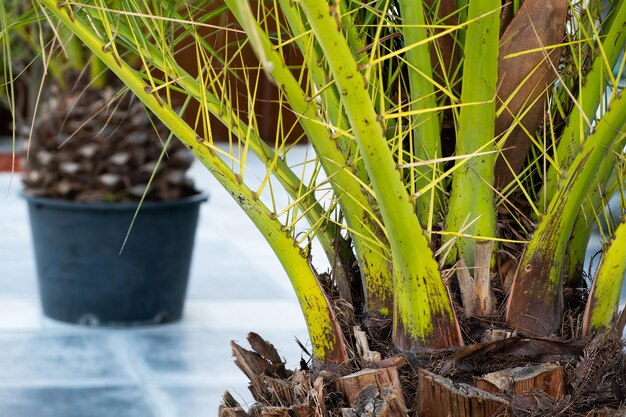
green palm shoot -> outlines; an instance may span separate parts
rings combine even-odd
[[[397,350],[463,345],[461,322],[464,316],[488,316],[531,336],[558,336],[564,313],[563,290],[585,286],[583,266],[586,246],[611,194],[624,192],[626,101],[623,96],[626,1],[523,1],[377,0],[367,3],[344,0],[300,0],[163,2],[146,0],[36,0],[33,7],[41,24],[70,30],[188,147],[233,197],[263,235],[287,273],[303,311],[316,359],[328,363],[342,363],[350,357],[345,322],[375,317],[367,323],[392,323],[392,341]],[[605,229],[605,255],[590,283],[584,332],[593,333],[609,329],[616,318],[626,261],[626,226],[622,223]],[[257,113],[264,104],[260,89],[274,85],[274,134],[264,132]],[[309,143],[314,151],[304,164],[290,165],[291,143]],[[251,178],[245,167],[249,158],[258,158],[267,169],[264,179]],[[289,204],[279,207],[274,196],[279,190],[289,196]],[[313,241],[320,247],[327,263],[312,258]],[[19,22],[3,21],[3,41]],[[315,264],[330,264],[330,275],[321,274]]]

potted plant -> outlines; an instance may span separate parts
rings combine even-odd
[[[194,159],[181,143],[171,140],[169,132],[158,119],[150,118],[140,102],[104,70],[96,59],[89,66],[83,47],[62,30],[64,48],[70,53],[68,61],[53,53],[55,65],[65,69],[64,76],[47,90],[28,136],[23,179],[24,197],[28,203],[43,312],[46,316],[63,321],[93,325],[120,325],[160,323],[179,319],[182,314],[200,204],[208,198],[197,191],[185,173]]]
[[[416,416],[559,415],[608,415],[623,407],[626,361],[621,339],[626,313],[618,311],[620,289],[625,269],[626,222],[610,230],[602,260],[588,288],[581,267],[594,220],[601,215],[606,196],[623,189],[624,133],[626,126],[626,103],[612,70],[624,71],[626,1],[554,2],[451,1],[378,1],[373,3],[309,0],[256,3],[228,0],[223,5],[237,18],[238,26],[212,27],[210,18],[174,3],[159,10],[127,1],[111,7],[43,0],[39,3],[81,39],[221,182],[263,234],[287,272],[303,311],[311,339],[313,360],[295,371],[287,371],[272,345],[251,333],[252,352],[233,343],[234,359],[251,380],[250,390],[257,401],[250,415],[321,415]],[[228,90],[229,65],[236,66],[246,45],[255,51],[268,78],[280,87],[284,111],[293,111],[315,151],[311,175],[297,175],[288,163],[288,146],[279,138],[272,148],[261,141],[254,113],[235,112],[239,94],[255,98],[257,84],[247,82],[245,91]],[[168,90],[182,92],[200,105],[197,119],[209,127],[211,115],[229,128],[232,154],[217,153],[209,128],[201,136],[167,104]],[[228,59],[219,61],[211,44],[195,34],[198,26],[246,33],[246,39],[230,45]],[[194,36],[200,75],[189,75],[176,61],[181,34]],[[253,183],[244,173],[249,150],[267,165],[267,177]],[[318,241],[332,274],[319,274],[311,257],[311,240]],[[298,69],[286,65],[282,52],[286,45],[297,45],[305,59]],[[262,196],[280,185],[292,198],[284,209]],[[220,416],[249,416],[227,393]],[[140,70],[128,64],[128,58],[146,63]],[[266,22],[281,22],[274,31]],[[131,52],[122,56],[116,46]]]

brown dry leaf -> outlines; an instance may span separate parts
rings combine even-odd
[[[446,79],[449,80],[453,75],[458,65],[457,48],[453,34],[448,34],[437,39],[431,48],[431,64],[436,82],[443,85],[447,84]],[[437,25],[453,26],[458,24],[458,16],[455,12],[457,8],[455,0],[441,0],[437,1],[429,0],[424,1],[426,8],[433,9],[433,13],[437,14],[435,20],[440,20]],[[436,29],[433,34],[439,34],[444,29]],[[429,23],[433,23],[431,18]]]
[[[501,135],[514,125],[513,130],[506,141],[501,154],[496,163],[496,183],[500,189],[513,179],[513,173],[519,173],[532,142],[527,134],[533,135],[542,123],[545,104],[547,100],[546,89],[557,77],[555,71],[562,48],[553,48],[543,49],[563,42],[568,5],[567,0],[546,1],[542,0],[526,0],[501,37],[497,97],[500,110],[506,105],[496,121],[496,138]],[[539,49],[537,52],[526,53],[513,57],[509,55]],[[521,126],[514,120],[523,114]]]
[[[566,342],[558,339],[542,338],[526,338],[519,336],[515,336],[505,339],[491,342],[474,344],[457,350],[445,364],[442,373],[447,372],[462,361],[479,357],[491,357],[494,355],[505,355],[511,357],[517,357],[532,358],[538,360],[553,360],[558,358],[571,356],[578,357],[583,353],[583,349],[588,340],[581,340]]]

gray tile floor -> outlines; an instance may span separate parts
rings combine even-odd
[[[250,401],[245,378],[232,362],[229,343],[232,339],[244,342],[248,330],[256,331],[274,343],[292,367],[300,361],[300,350],[293,338],[308,342],[303,319],[287,278],[260,235],[232,200],[201,166],[194,165],[191,174],[199,188],[210,193],[210,201],[202,207],[184,319],[178,323],[152,327],[115,329],[105,328],[88,328],[56,322],[41,316],[26,206],[18,194],[21,188],[20,177],[0,173],[0,417],[215,417],[222,392],[227,388],[244,403]],[[262,175],[262,169],[257,162],[249,161],[252,174]],[[304,158],[304,149],[296,151]]]

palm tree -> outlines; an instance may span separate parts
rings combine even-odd
[[[603,257],[593,277],[586,277],[582,270],[586,246],[610,196],[618,191],[623,198],[626,106],[619,81],[624,73],[626,0],[609,1],[381,0],[365,3],[347,0],[278,0],[252,3],[241,0],[183,2],[38,0],[38,14],[55,28],[61,23],[82,40],[217,178],[259,229],[286,270],[301,305],[311,339],[315,366],[307,373],[286,371],[270,346],[252,334],[253,353],[234,345],[236,360],[252,381],[251,390],[268,415],[322,415],[352,406],[343,415],[406,415],[406,408],[416,408],[419,415],[490,415],[532,408],[516,388],[542,389],[554,400],[534,402],[537,415],[583,415],[595,406],[618,407],[623,395],[625,360],[620,341],[625,315],[618,313],[620,289],[626,266],[626,229],[623,208],[620,223],[606,225]],[[274,138],[262,138],[254,109],[259,91],[259,70],[278,88],[278,127]],[[316,154],[305,164],[307,175],[289,164],[289,144],[284,140],[292,127],[279,122],[291,112]],[[246,159],[254,157],[266,164],[267,176],[256,183],[246,176]],[[330,275],[320,273],[311,260],[312,242],[318,243],[331,268]],[[481,390],[453,384],[446,376],[462,383],[493,369],[502,373],[477,379]],[[221,415],[246,415],[227,394]],[[282,189],[291,197],[287,207],[276,206],[272,191]],[[192,116],[176,110],[181,102],[198,106]],[[214,138],[214,124],[226,125],[229,137]],[[531,377],[509,367],[535,363]],[[193,52],[194,62],[186,67],[179,58],[186,49]],[[461,403],[483,408],[483,412],[457,410]],[[611,377],[599,383],[593,378],[609,368]],[[260,63],[251,63],[244,57],[251,48]],[[294,52],[300,56],[299,65],[286,65]],[[514,387],[494,383],[498,377],[515,382]],[[561,360],[563,367],[541,364],[548,359]],[[226,152],[216,145],[218,138],[230,143]],[[331,388],[344,396],[323,396]]]

